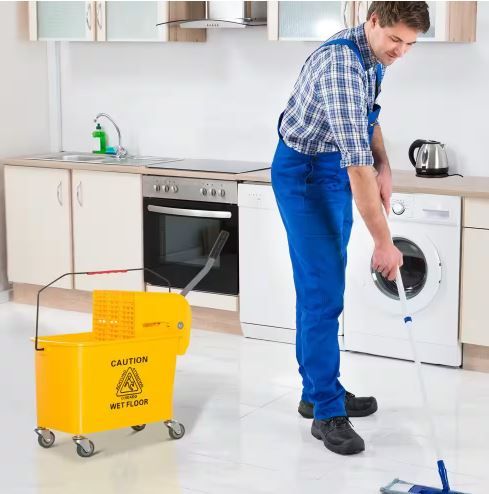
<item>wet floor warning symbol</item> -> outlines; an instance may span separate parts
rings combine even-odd
[[[122,397],[122,396],[138,394],[142,392],[143,385],[138,373],[135,368],[130,367],[124,371],[121,377],[117,386],[117,396]]]

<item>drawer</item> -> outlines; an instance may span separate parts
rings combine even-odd
[[[489,199],[473,198],[464,198],[464,211],[463,226],[465,227],[489,229]]]

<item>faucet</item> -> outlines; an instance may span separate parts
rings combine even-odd
[[[116,148],[116,158],[119,159],[125,158],[127,156],[128,152],[121,144],[121,133],[119,128],[115,122],[108,114],[104,113],[100,113],[95,117],[94,121],[96,124],[100,117],[104,117],[108,119],[114,126],[117,132],[118,136],[118,144]]]

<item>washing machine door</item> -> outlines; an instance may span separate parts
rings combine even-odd
[[[435,246],[428,237],[406,232],[404,228],[402,233],[392,229],[393,242],[403,255],[403,265],[401,269],[401,273],[408,301],[408,309],[412,314],[426,308],[436,295],[439,289],[442,276],[442,268],[440,258]],[[371,249],[370,254],[366,260],[369,264],[367,290],[374,304],[381,304],[384,309],[392,313],[400,314],[401,312],[396,282],[388,280],[371,268],[371,261],[373,252]]]

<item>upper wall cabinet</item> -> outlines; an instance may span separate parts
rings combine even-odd
[[[310,41],[320,41],[325,40],[339,31],[353,26],[355,9],[355,2],[319,1],[269,1],[267,17],[269,40]]]
[[[477,1],[432,1],[427,2],[429,6],[430,20],[430,28],[426,33],[420,34],[417,41],[424,42],[476,42]],[[367,16],[368,8],[371,2],[363,1],[361,2],[355,2],[355,26],[365,21]]]
[[[29,27],[31,40],[60,40],[83,41],[92,41],[96,39],[95,16],[95,7],[94,2],[76,1],[41,1],[37,2],[29,2]]]
[[[198,2],[178,1],[174,2],[164,1],[100,1],[92,2],[70,1],[41,1],[29,3],[30,40],[76,41],[206,41],[206,29],[181,29],[178,25],[166,26],[155,26],[159,23],[171,20],[200,18],[204,15],[205,9],[204,2]]]
[[[168,26],[156,26],[157,23],[169,20],[168,15],[168,2],[144,1],[96,1],[96,19],[97,41],[168,41]]]
[[[366,1],[337,2],[331,1],[269,1],[268,6],[268,27],[269,39],[275,40],[323,41],[339,31],[365,22],[370,2]],[[462,42],[474,42],[476,38],[476,28],[477,2],[465,1],[456,1],[450,2],[434,1],[429,3],[431,26],[428,32],[419,36],[418,40],[425,42],[439,41]]]

